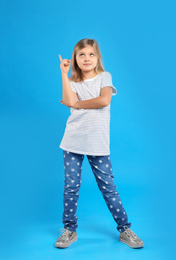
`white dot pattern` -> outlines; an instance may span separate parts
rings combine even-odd
[[[96,181],[106,203],[106,204],[110,211],[114,219],[117,224],[118,231],[123,232],[124,230],[123,226],[125,225],[129,227],[132,225],[128,222],[128,218],[124,208],[121,201],[120,197],[116,189],[116,185],[114,183],[114,177],[112,173],[112,167],[111,162],[109,156],[93,156],[87,155],[88,160],[96,179]],[[65,174],[64,197],[64,204],[63,221],[64,227],[72,231],[76,231],[77,227],[78,227],[77,223],[77,219],[76,212],[78,203],[80,184],[81,186],[81,181],[82,163],[85,155],[82,155],[66,151],[63,151],[64,155],[64,164],[65,168],[64,170]]]

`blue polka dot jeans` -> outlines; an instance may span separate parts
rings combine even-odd
[[[112,173],[112,165],[110,160],[110,156],[94,156],[86,155],[87,157],[95,177],[96,181],[106,203],[114,219],[117,224],[117,231],[122,232],[125,230],[123,226],[131,227],[131,223],[127,221],[129,220],[126,212],[122,204],[119,194],[116,190],[116,186],[114,183],[114,177]],[[84,155],[70,152],[63,150],[64,160],[64,170],[65,174],[64,187],[64,205],[63,220],[64,228],[72,231],[76,231],[78,226],[76,212],[78,203],[80,184],[81,186],[81,180],[82,164],[84,159]]]

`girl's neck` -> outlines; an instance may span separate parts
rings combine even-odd
[[[83,80],[90,79],[96,76],[97,74],[99,74],[94,71],[90,71],[88,72],[82,72],[83,78]]]

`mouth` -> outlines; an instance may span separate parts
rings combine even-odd
[[[88,64],[82,64],[86,66],[92,65],[90,64],[86,63]]]

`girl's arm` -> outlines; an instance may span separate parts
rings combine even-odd
[[[76,104],[75,104],[71,107],[78,109],[92,109],[99,108],[107,106],[107,103],[106,103],[104,98],[100,96],[99,97],[87,100],[76,102]]]
[[[68,73],[71,60],[63,59],[62,58],[60,54],[59,56],[60,62],[60,67],[62,75],[62,85],[63,87],[62,92],[63,102],[66,106],[70,107],[77,102],[77,97],[76,93],[72,91],[68,77]]]
[[[69,80],[67,74],[63,73],[62,74],[62,84],[63,88],[62,92],[63,100],[64,104],[69,107],[73,106],[77,101],[77,97],[76,93],[72,91],[70,85]]]
[[[112,95],[112,88],[110,87],[104,87],[101,91],[100,96],[96,98],[91,99],[77,102],[72,106],[73,108],[82,109],[92,109],[104,107],[110,104]]]
[[[104,101],[104,100],[101,96],[99,97],[87,100],[81,101],[79,101],[75,103],[71,106],[69,107],[72,107],[76,109],[91,109],[98,108],[102,107],[107,106]],[[65,105],[68,106],[62,99],[60,102]]]
[[[76,109],[92,109],[104,107],[110,104],[112,96],[112,88],[110,87],[104,87],[101,91],[100,96],[96,98],[91,99],[77,102],[70,107],[72,107]],[[62,100],[61,99],[61,104],[65,104],[66,105],[64,101]]]

